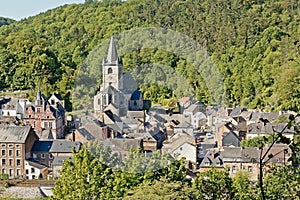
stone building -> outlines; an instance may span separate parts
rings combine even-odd
[[[144,102],[142,93],[139,90],[137,84],[131,76],[130,73],[123,73],[123,67],[122,62],[119,58],[113,36],[112,36],[110,43],[108,51],[107,58],[103,60],[102,67],[102,83],[99,89],[94,97],[94,110],[96,115],[100,117],[105,111],[109,110],[116,115],[120,117],[127,116],[127,112],[131,110],[140,111],[143,109],[143,104]]]

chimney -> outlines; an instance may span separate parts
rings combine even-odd
[[[213,149],[212,148],[211,153],[212,160],[216,158],[214,157],[215,155],[215,149]]]
[[[75,131],[73,129],[72,134],[72,141],[75,141]]]

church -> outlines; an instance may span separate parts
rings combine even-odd
[[[143,94],[141,93],[135,80],[134,80],[129,72],[123,73],[123,67],[122,60],[118,56],[116,45],[114,41],[114,37],[112,35],[109,46],[107,57],[103,59],[102,66],[102,83],[100,87],[96,92],[94,98],[94,111],[96,115],[101,116],[104,112],[109,111],[115,115],[119,117],[126,117],[129,111],[139,111],[143,110],[144,106]]]

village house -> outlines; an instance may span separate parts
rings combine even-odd
[[[55,102],[56,100],[53,96],[50,104],[46,97],[42,94],[40,90],[38,90],[34,103],[27,102],[25,106],[24,115],[24,122],[26,125],[30,125],[33,127],[40,133],[44,130],[50,129],[52,133],[55,140],[56,139],[63,138],[64,134],[65,118],[65,114],[66,110],[65,109],[59,101]]]
[[[38,140],[38,137],[32,128],[28,126],[18,127],[4,126],[6,127],[0,127],[0,144],[1,152],[0,156],[1,172],[3,174],[8,174],[10,178],[19,177],[23,177],[26,175],[25,170],[25,160],[31,158],[30,152],[33,145],[36,140]]]
[[[190,162],[193,167],[191,168],[196,168],[197,160],[197,148],[195,140],[195,138],[190,135],[186,133],[182,132],[183,133],[178,133],[166,141],[164,142],[162,150],[163,153],[167,153],[169,154],[176,159],[181,160],[179,159],[184,158],[187,159],[185,160]]]

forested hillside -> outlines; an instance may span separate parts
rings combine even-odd
[[[4,25],[8,25],[14,22],[15,22],[15,20],[8,18],[0,17],[0,27]]]
[[[188,0],[184,1],[172,0],[128,0],[124,2],[118,1],[110,1],[98,2],[88,1],[84,4],[63,6],[0,28],[0,89],[28,89],[33,92],[38,87],[48,95],[51,91],[60,91],[65,98],[69,98],[72,91],[77,70],[91,50],[110,36],[137,27],[160,27],[180,32],[194,39],[206,49],[223,76],[225,95],[228,106],[240,105],[252,108],[262,108],[300,111],[300,56],[299,1],[293,0],[274,0],[270,1],[258,0],[233,0],[229,1],[225,0],[212,1],[208,0]],[[208,104],[208,92],[199,73],[194,73],[194,66],[177,56],[169,52],[163,52],[158,49],[149,49],[149,51],[142,51],[138,50],[123,56],[123,63],[127,70],[145,63],[159,63],[168,64],[185,77],[197,93],[197,98]]]

